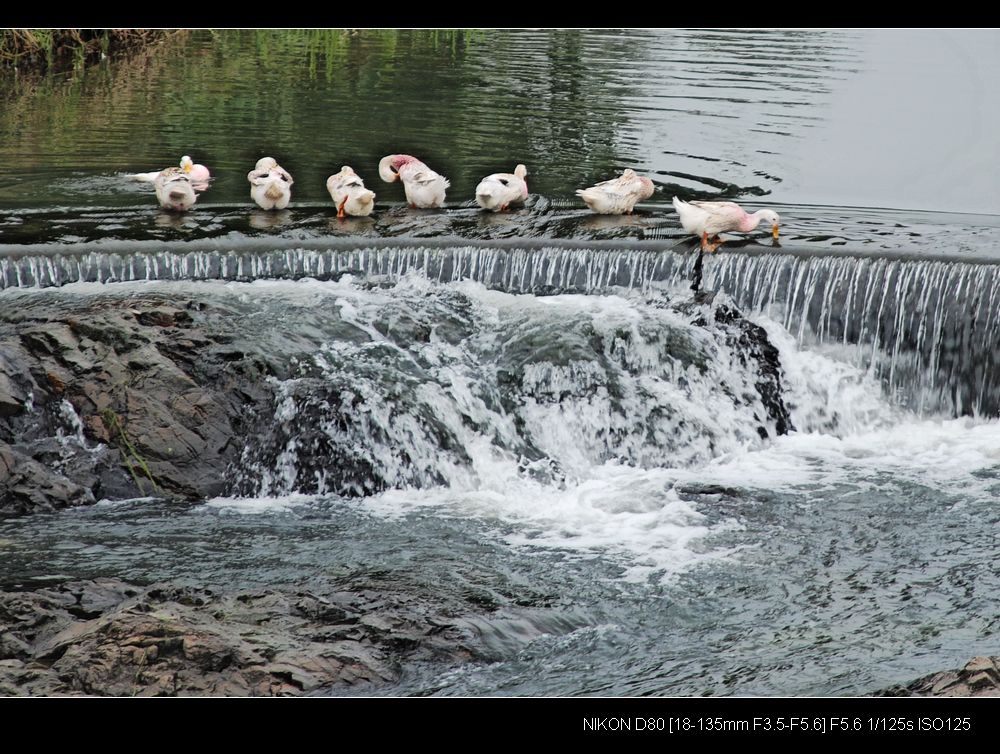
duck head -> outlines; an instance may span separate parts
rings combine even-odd
[[[399,179],[399,171],[405,166],[412,163],[422,164],[418,159],[410,155],[404,154],[397,154],[384,157],[379,164],[379,173],[381,178],[387,182],[393,182]]]
[[[779,235],[780,216],[775,212],[769,209],[759,210],[757,214],[761,220],[761,221],[770,223],[772,227],[772,238],[777,239]]]
[[[403,155],[389,155],[382,158],[379,164],[379,174],[383,181],[391,183],[399,179],[398,171],[400,166],[406,162]]]

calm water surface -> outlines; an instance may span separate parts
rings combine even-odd
[[[326,202],[325,178],[345,163],[353,165],[386,202],[402,201],[402,189],[379,182],[375,169],[382,154],[413,152],[451,179],[450,201],[466,201],[482,175],[526,163],[532,191],[571,200],[575,189],[630,166],[661,183],[653,203],[668,203],[673,191],[719,194],[770,203],[819,204],[995,214],[1000,210],[1000,177],[984,166],[997,164],[1000,97],[992,83],[1000,74],[1000,31],[737,31],[632,30],[628,31],[300,31],[187,31],[130,60],[39,80],[5,74],[0,80],[5,105],[0,113],[0,158],[5,166],[0,202],[9,206],[127,204],[150,203],[150,192],[110,176],[173,165],[185,152],[211,167],[218,178],[203,202],[247,202],[246,174],[260,155],[272,154],[296,176],[295,199]]]

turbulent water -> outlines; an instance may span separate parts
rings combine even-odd
[[[996,179],[975,168],[991,154],[997,101],[970,56],[949,56],[957,40],[991,65],[996,57],[975,34],[840,32],[661,32],[420,33],[279,36],[278,32],[197,33],[131,65],[30,84],[6,82],[23,116],[0,113],[0,157],[24,167],[0,192],[0,307],[97,300],[123,306],[148,292],[225,309],[275,359],[292,342],[298,355],[267,381],[276,403],[254,420],[220,497],[189,503],[140,498],[0,521],[0,582],[17,587],[92,575],[229,587],[300,587],[348,575],[373,585],[432,587],[484,607],[484,617],[463,618],[485,658],[461,666],[409,665],[387,694],[861,695],[997,651],[1000,579],[994,567],[1000,486],[1000,238]],[[348,159],[369,170],[382,153],[406,149],[438,160],[455,188],[446,213],[409,213],[384,183],[374,218],[337,222],[321,191],[325,176]],[[667,207],[673,192],[765,203],[784,217],[781,241],[731,242],[700,259]],[[189,216],[169,216],[120,174],[173,162],[194,140],[220,176]],[[594,218],[573,204],[572,189],[629,165],[655,177],[659,191],[633,218]],[[529,154],[529,208],[496,218],[466,206],[478,176],[507,166],[512,154]],[[293,209],[273,215],[249,209],[243,175],[262,150],[275,153],[297,173]],[[62,446],[102,452],[67,401],[58,434]],[[949,66],[948,107],[912,93],[931,64]],[[88,127],[108,109],[121,115],[107,134]],[[960,130],[969,154],[939,141],[950,127]],[[908,129],[878,105],[883,95],[898,103]],[[282,126],[266,140],[265,104]],[[753,350],[760,331],[775,351]],[[183,68],[184,90],[168,73]]]
[[[102,502],[93,508],[10,521],[0,527],[7,580],[28,581],[113,573],[194,583],[281,585],[352,573],[400,583],[437,583],[442,590],[508,606],[471,624],[493,662],[457,669],[414,667],[388,693],[861,694],[988,650],[995,625],[997,577],[984,559],[998,515],[993,501],[1000,486],[1000,427],[995,419],[916,411],[891,399],[872,370],[854,366],[867,353],[826,328],[801,341],[765,312],[754,315],[780,353],[783,393],[795,431],[780,437],[755,388],[757,365],[741,363],[723,328],[697,325],[714,304],[696,304],[686,286],[652,282],[538,296],[467,280],[440,282],[413,271],[395,278],[348,275],[325,281],[78,283],[18,295],[123,296],[155,289],[243,311],[264,342],[288,328],[322,344],[276,387],[280,400],[233,470],[233,495],[190,507],[147,501]],[[69,412],[64,442],[83,442]],[[368,480],[365,489],[340,487],[343,478]],[[914,400],[924,395],[918,379],[908,387]]]
[[[851,361],[883,377],[888,393],[918,413],[933,412],[995,416],[1000,412],[1000,371],[994,346],[1000,336],[1000,276],[994,264],[948,261],[770,253],[722,254],[702,262],[702,284],[709,289],[727,291],[739,306],[768,313],[803,342],[838,343],[857,346]],[[471,279],[502,291],[536,293],[559,291],[594,293],[615,285],[644,291],[663,284],[679,286],[693,278],[697,255],[668,253],[662,244],[643,252],[635,248],[651,244],[564,242],[561,249],[546,241],[512,242],[501,248],[491,245],[463,246],[454,242],[438,249],[424,241],[358,243],[316,240],[305,250],[296,241],[279,251],[248,251],[246,242],[226,251],[218,241],[207,245],[212,251],[89,252],[0,259],[0,287],[56,286],[75,281],[194,280],[251,280],[262,277],[335,279],[353,273],[397,279],[413,271],[438,282]]]

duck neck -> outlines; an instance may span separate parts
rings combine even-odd
[[[761,210],[752,214],[747,214],[740,223],[739,232],[751,232],[757,228],[762,218],[761,215]]]

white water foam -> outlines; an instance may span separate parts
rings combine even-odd
[[[621,564],[626,579],[672,576],[708,559],[734,556],[731,546],[713,545],[713,536],[741,528],[739,519],[710,514],[711,494],[696,503],[678,491],[699,485],[716,485],[744,491],[774,490],[811,497],[847,484],[859,489],[907,481],[968,502],[993,503],[1000,460],[1000,423],[994,420],[920,418],[888,402],[870,371],[857,368],[847,345],[802,345],[780,325],[762,314],[756,318],[780,353],[786,397],[796,432],[767,441],[721,429],[746,417],[728,414],[714,388],[722,371],[735,369],[722,352],[710,366],[714,371],[689,393],[671,395],[677,380],[689,378],[678,365],[658,374],[659,355],[647,337],[635,338],[622,354],[641,374],[632,393],[626,392],[625,417],[641,416],[649,396],[691,407],[690,417],[716,429],[721,439],[710,448],[697,448],[704,426],[694,428],[689,453],[674,464],[634,448],[632,463],[597,459],[610,441],[594,429],[616,422],[607,393],[600,387],[569,406],[529,399],[520,407],[523,427],[516,427],[512,416],[485,402],[475,387],[487,365],[464,360],[463,346],[433,335],[421,356],[435,381],[417,386],[417,397],[461,443],[470,463],[454,463],[428,444],[422,462],[441,470],[447,484],[425,489],[391,489],[362,499],[357,504],[374,515],[396,517],[419,511],[497,523],[496,533],[515,547],[610,559]],[[352,321],[401,359],[413,358],[413,351],[390,343],[370,325],[370,311],[403,299],[413,303],[442,288],[470,299],[482,330],[472,339],[485,350],[504,322],[567,322],[588,318],[595,331],[607,335],[616,327],[637,335],[648,322],[669,323],[676,313],[650,309],[632,296],[518,296],[492,291],[473,283],[437,285],[422,279],[405,280],[392,290],[369,289],[346,277],[338,282],[172,283],[157,286],[210,290],[212,295],[232,295],[249,302],[272,298],[283,305],[337,305],[342,319]],[[526,365],[523,378],[529,397],[544,389],[557,394],[598,382],[592,362],[574,360],[558,366],[541,360]],[[210,500],[205,508],[245,514],[284,512],[317,499],[314,495],[284,494]],[[561,475],[537,478],[524,472],[533,465],[509,450],[526,430],[545,454],[558,459]],[[393,440],[420,449],[420,428],[388,413],[371,421],[396,433]],[[279,475],[295,465],[296,446],[289,444],[269,486],[286,490],[297,477]],[[335,342],[316,355],[320,370],[337,368],[332,358],[345,346]],[[291,399],[279,403],[277,421],[296,422],[298,409]],[[95,284],[77,284],[85,292],[93,292]],[[359,352],[346,350],[340,356],[356,358]],[[622,448],[636,439],[625,433]],[[386,455],[385,465],[398,462]]]
[[[708,535],[740,527],[734,519],[710,525],[705,515],[692,504],[681,499],[671,487],[673,476],[668,469],[645,470],[610,463],[593,468],[589,479],[562,488],[509,477],[492,489],[462,490],[443,488],[419,490],[389,490],[361,501],[364,509],[383,517],[400,517],[416,511],[432,509],[436,515],[471,518],[500,523],[496,534],[513,547],[530,550],[541,549],[576,558],[608,558],[622,566],[622,579],[640,582],[652,577],[672,576],[698,563],[732,555],[732,549],[703,547],[700,542]]]
[[[396,515],[420,508],[434,508],[439,514],[497,520],[515,528],[505,538],[514,546],[575,552],[578,556],[610,556],[625,566],[625,579],[636,580],[676,574],[709,559],[734,556],[735,550],[713,547],[711,535],[742,527],[733,517],[710,525],[701,505],[680,498],[678,489],[715,486],[748,493],[776,490],[812,499],[826,491],[841,495],[845,484],[857,490],[892,486],[904,481],[969,501],[994,502],[1000,475],[1000,421],[978,419],[922,419],[888,402],[871,371],[856,367],[842,345],[800,351],[795,338],[774,321],[762,316],[756,319],[780,352],[787,399],[796,431],[763,444],[744,441],[701,463],[642,468],[611,462],[588,466],[584,457],[572,465],[575,478],[563,485],[537,484],[504,470],[494,479],[479,478],[478,489],[390,490],[364,500],[366,508],[381,515]],[[587,404],[579,416],[540,413],[536,423],[548,449],[565,448],[599,422]],[[574,382],[569,369],[566,384]]]
[[[290,494],[290,495],[267,497],[218,497],[207,500],[200,508],[207,510],[213,510],[228,514],[251,515],[274,514],[287,513],[316,501],[317,497],[312,495]]]

